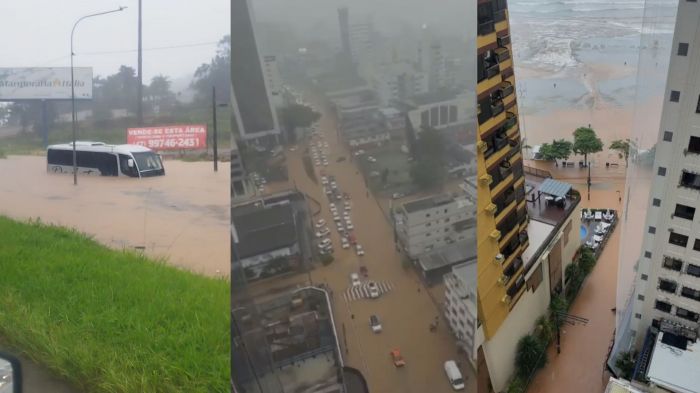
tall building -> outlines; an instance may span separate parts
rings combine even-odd
[[[691,348],[695,347],[700,326],[700,225],[694,221],[696,212],[700,206],[698,195],[700,191],[700,114],[700,74],[696,71],[700,60],[700,31],[698,25],[700,6],[697,2],[679,1],[660,124],[655,145],[655,159],[650,175],[651,181],[640,251],[635,270],[634,290],[618,319],[617,332],[628,332],[628,335],[617,334],[613,355],[608,363],[614,370],[615,354],[634,349],[640,352],[635,378],[648,380],[671,391],[700,392],[700,379],[697,372],[685,368],[691,363],[696,371],[699,363]],[[636,232],[626,224],[625,231]]]
[[[231,41],[231,81],[233,88],[232,103],[235,120],[233,124],[234,132],[238,134],[243,142],[266,145],[272,145],[279,141],[280,129],[276,113],[272,108],[270,88],[263,70],[263,62],[256,39],[252,7],[249,0],[231,0],[231,37],[235,37]]]
[[[351,64],[352,62],[351,46],[350,41],[349,14],[348,7],[342,7],[338,9],[339,27],[340,27],[341,49],[341,53],[343,57],[343,60]]]

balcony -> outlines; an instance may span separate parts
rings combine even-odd
[[[523,276],[520,276],[512,286],[508,288],[507,292],[506,290],[507,295],[513,298],[517,295],[524,285],[525,281]]]
[[[507,160],[503,160],[499,165],[498,169],[499,171],[500,176],[502,179],[507,177],[511,174],[513,173],[512,164]]]
[[[504,105],[502,101],[500,101],[491,105],[491,108],[492,116],[496,116],[500,114],[504,111]]]
[[[501,98],[504,98],[509,96],[514,93],[514,88],[510,82],[506,81],[505,81],[500,84],[498,90],[500,93]]]
[[[485,74],[486,79],[490,79],[499,74],[500,72],[500,68],[498,64],[494,64],[487,67],[484,72]]]
[[[521,244],[524,244],[529,242],[529,236],[526,230],[525,231],[521,231],[519,235],[519,240]]]
[[[503,272],[504,275],[508,276],[512,276],[519,271],[519,270],[523,265],[523,259],[520,257],[516,257],[513,262],[506,267]]]
[[[510,53],[508,49],[503,47],[498,47],[500,48],[495,49],[496,58],[497,58],[499,63],[503,63],[507,60],[511,59]]]
[[[506,112],[506,121],[504,125],[504,126],[506,128],[509,132],[511,128],[517,124],[517,115],[511,112]]]
[[[477,33],[478,31],[478,35],[483,36],[487,35],[491,33],[495,32],[495,25],[493,20],[483,22],[479,23]]]
[[[506,19],[506,11],[505,9],[503,10],[497,11],[493,13],[494,22],[499,23],[497,22],[505,21]]]
[[[507,36],[502,36],[497,38],[497,43],[499,47],[505,47],[511,43],[511,40],[509,35],[505,35]]]

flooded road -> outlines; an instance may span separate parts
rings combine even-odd
[[[219,172],[214,173],[210,162],[197,162],[191,163],[173,160],[165,161],[166,176],[140,179],[121,177],[82,176],[78,178],[78,185],[74,187],[72,175],[47,174],[45,156],[11,156],[0,160],[0,214],[21,220],[40,218],[44,222],[73,228],[90,235],[103,244],[116,249],[144,249],[149,256],[163,258],[170,264],[202,274],[228,276],[230,271],[229,246],[229,167],[224,163],[219,166]]]

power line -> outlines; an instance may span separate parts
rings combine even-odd
[[[196,43],[190,44],[174,45],[168,46],[145,48],[141,50],[145,51],[152,51],[172,49],[184,48],[204,46],[215,45],[219,43],[219,41],[212,41],[210,42]],[[118,54],[123,53],[134,53],[138,51],[138,49],[130,49],[126,50],[106,51],[76,53],[79,55],[86,55],[90,56],[95,55]]]

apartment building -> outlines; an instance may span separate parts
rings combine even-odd
[[[629,332],[629,337],[617,337],[614,353],[634,349],[640,351],[637,378],[645,377],[658,385],[669,384],[669,379],[676,379],[678,383],[669,391],[698,392],[700,380],[692,379],[682,370],[693,357],[690,348],[697,347],[697,337],[700,324],[700,222],[695,220],[700,204],[698,197],[700,190],[700,94],[700,32],[697,28],[700,17],[700,3],[688,1],[679,1],[673,42],[653,168],[651,174],[652,178],[640,254],[636,267],[634,291],[619,322],[618,331]],[[654,359],[666,359],[655,366]],[[614,365],[615,355],[608,362]],[[666,351],[675,355],[665,355]]]
[[[457,346],[463,350],[466,354],[473,367],[476,367],[476,353],[475,338],[477,330],[476,281],[477,265],[472,262],[453,266],[451,272],[445,275],[444,279],[445,285],[445,304],[444,309],[445,317],[448,321],[451,330],[455,336],[457,342]]]
[[[396,233],[399,246],[408,258],[415,260],[422,255],[454,243],[475,238],[474,205],[467,199],[463,197],[457,197],[447,194],[441,194],[420,199],[405,203],[396,209],[395,214]]]
[[[380,108],[381,103],[375,91],[366,86],[326,93],[326,95],[333,105],[338,123],[338,130],[343,141],[351,148],[358,148],[364,145],[383,142],[391,139],[390,133],[386,126]]]

